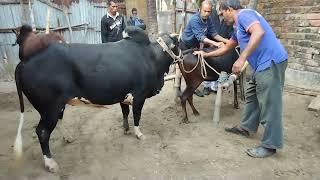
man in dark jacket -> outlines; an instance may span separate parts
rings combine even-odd
[[[128,26],[135,26],[139,27],[144,30],[146,29],[146,26],[143,20],[138,17],[138,12],[136,8],[132,8],[132,14],[129,18],[128,23],[127,21]]]
[[[102,17],[101,22],[101,35],[102,43],[113,42],[115,42],[121,40],[123,37],[122,33],[125,28],[125,24],[124,17],[118,13],[118,4],[117,0],[109,0],[107,4],[108,6],[108,11],[106,15]]]

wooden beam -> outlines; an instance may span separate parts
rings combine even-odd
[[[197,10],[190,10],[186,9],[185,12],[188,13],[192,13],[193,14],[197,12]],[[184,9],[182,8],[176,8],[175,11],[178,12],[184,12]]]
[[[15,4],[20,4],[20,0],[1,0],[0,3],[0,5]],[[28,4],[28,1],[24,0],[26,1],[23,1],[23,4]]]

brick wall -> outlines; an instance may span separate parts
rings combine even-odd
[[[274,30],[277,36],[285,46],[289,55],[289,61],[286,80],[288,84],[303,88],[320,90],[320,0],[259,0],[257,9],[267,20]]]

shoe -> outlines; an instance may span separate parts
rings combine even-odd
[[[204,97],[203,91],[202,93],[200,90],[196,89],[194,92],[194,94],[198,96],[199,97]]]
[[[205,95],[209,95],[210,93],[210,88],[209,87],[205,87],[203,91],[204,96]]]
[[[235,126],[231,128],[225,128],[225,131],[231,133],[238,135],[244,136],[245,137],[249,137],[250,133],[249,135],[249,132],[239,127]]]
[[[266,148],[260,145],[261,146],[254,147],[256,148],[248,149],[246,152],[248,155],[254,158],[263,158],[271,156],[276,153],[276,149],[274,149]]]

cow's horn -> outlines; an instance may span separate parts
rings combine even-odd
[[[171,33],[169,36],[172,38],[178,37],[180,35],[176,33]]]

